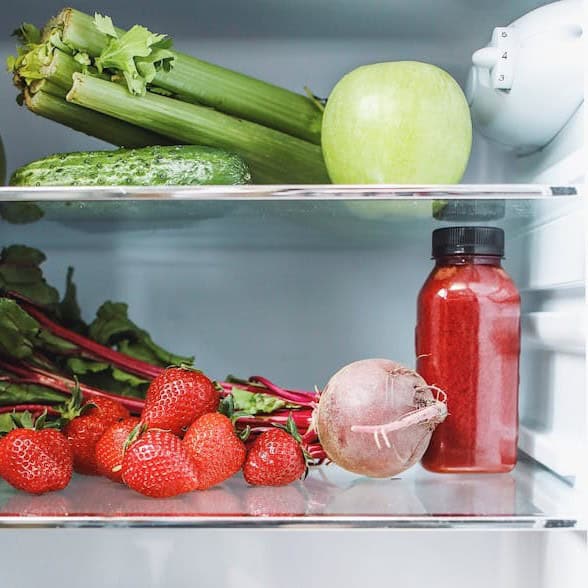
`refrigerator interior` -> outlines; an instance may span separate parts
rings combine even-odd
[[[5,208],[24,198],[43,209],[44,219],[29,225],[0,224],[0,245],[21,244],[39,248],[48,256],[43,268],[50,284],[64,284],[67,267],[72,265],[85,320],[107,299],[128,302],[131,317],[165,347],[190,355],[213,377],[263,375],[283,385],[303,389],[321,388],[342,365],[364,357],[391,357],[412,366],[416,295],[431,268],[430,241],[432,229],[453,224],[492,224],[506,229],[506,268],[521,290],[523,319],[520,397],[520,461],[513,474],[496,476],[441,476],[426,473],[418,466],[394,480],[366,481],[331,467],[312,473],[307,482],[267,493],[247,488],[241,478],[199,497],[154,503],[101,481],[80,476],[57,500],[19,498],[0,485],[0,562],[17,561],[23,549],[34,551],[37,565],[26,580],[8,575],[7,586],[34,585],[38,572],[63,585],[64,550],[78,543],[76,569],[93,568],[85,553],[99,553],[109,568],[90,575],[110,586],[192,586],[188,565],[199,551],[215,564],[198,572],[205,585],[327,585],[354,586],[370,580],[460,586],[477,579],[477,586],[581,587],[586,543],[586,415],[584,310],[585,290],[585,165],[582,106],[544,149],[523,155],[504,149],[475,132],[470,164],[460,187],[378,188],[248,187],[240,191],[141,190],[81,192],[0,189],[0,202]],[[155,31],[169,33],[182,51],[299,91],[306,85],[323,97],[344,73],[363,63],[414,58],[446,68],[465,88],[472,52],[486,45],[493,30],[548,2],[533,0],[484,2],[341,0],[334,2],[239,0],[146,2],[84,1],[74,3],[78,9],[108,13],[121,27],[140,22]],[[10,170],[51,152],[108,147],[16,107],[9,75],[0,76],[0,129]],[[0,58],[14,51],[7,33],[22,20],[42,23],[62,6],[57,1],[5,1]],[[440,219],[433,216],[433,202],[447,202]],[[222,566],[221,553],[236,553],[232,566]],[[361,566],[344,556],[360,549]],[[93,529],[39,529],[43,527],[122,527]],[[304,556],[309,566],[294,565]]]

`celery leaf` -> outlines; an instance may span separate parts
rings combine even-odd
[[[152,81],[159,69],[169,70],[172,66],[175,56],[169,49],[171,41],[164,35],[156,34],[139,25],[135,25],[120,37],[111,37],[107,45],[94,62],[100,74],[106,69],[115,74],[123,74],[128,90],[135,95],[145,95],[147,84]],[[108,25],[101,24],[103,31],[108,29]],[[113,27],[111,32],[117,33]],[[139,64],[142,72],[138,68]]]
[[[94,18],[94,23],[97,29],[104,34],[110,37],[114,38],[118,38],[118,35],[114,27],[112,20],[109,16],[104,16],[98,13],[95,13]]]

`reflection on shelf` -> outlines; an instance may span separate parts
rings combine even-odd
[[[201,246],[295,247],[386,246],[400,242],[427,237],[434,228],[450,223],[480,223],[501,226],[512,237],[548,219],[559,217],[578,205],[582,197],[574,194],[554,197],[552,188],[544,186],[461,186],[418,189],[371,187],[369,191],[356,187],[279,188],[258,186],[202,188],[198,190],[169,189],[153,192],[143,189],[39,191],[16,191],[0,187],[0,226],[7,242],[37,239],[46,246],[78,247],[81,238],[85,247],[98,247],[104,234],[115,236],[117,244],[143,240],[140,249],[160,239],[174,238],[174,248]]]
[[[213,489],[162,500],[147,498],[103,478],[76,476],[66,490],[41,496],[31,496],[13,490],[3,482],[0,486],[0,526],[133,526],[238,527],[252,524],[264,526],[336,525],[350,527],[488,527],[574,527],[577,523],[575,513],[565,511],[574,502],[567,499],[574,492],[571,488],[529,460],[522,460],[513,473],[500,475],[433,475],[416,466],[400,478],[385,480],[358,478],[333,466],[322,467],[313,471],[307,480],[284,487],[249,487],[239,476]],[[541,492],[541,481],[547,475],[551,502],[539,508],[533,501],[533,494]]]

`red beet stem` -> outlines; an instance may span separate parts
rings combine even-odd
[[[153,379],[163,371],[163,368],[158,367],[123,354],[93,341],[66,328],[56,323],[50,319],[40,310],[34,305],[18,294],[10,292],[10,296],[16,298],[25,311],[37,320],[38,322],[55,335],[67,341],[76,345],[82,350],[92,355],[94,359],[104,360],[115,365],[124,370],[145,378]]]
[[[316,394],[308,392],[296,392],[284,389],[276,385],[265,377],[255,375],[249,378],[250,381],[260,383],[270,390],[273,394],[282,398],[304,406],[312,406],[316,400]]]
[[[28,383],[40,385],[70,395],[75,386],[75,382],[65,377],[50,373],[38,368],[24,364],[14,365],[6,362],[0,358],[0,367],[21,377]],[[105,397],[119,402],[133,413],[137,414],[141,412],[144,405],[144,401],[139,399],[106,392],[90,386],[79,383],[80,389],[85,398],[100,397]]]
[[[260,384],[254,384],[248,385],[237,383],[226,382],[222,381],[218,382],[222,389],[221,393],[223,397],[230,395],[233,388],[238,388],[253,393],[262,393],[277,397],[291,404],[296,404],[302,407],[314,407],[316,401],[314,396],[311,397],[310,393],[306,394],[295,393],[289,390],[286,390],[272,384],[272,388],[269,388],[266,384],[261,382],[262,378],[259,378]],[[266,382],[272,383],[267,380],[262,379]]]
[[[49,405],[39,404],[13,404],[15,405],[0,406],[0,414],[6,413],[17,412],[23,412],[27,411],[33,414],[40,414],[46,411],[48,415],[53,416],[59,416],[59,411]]]
[[[278,411],[277,413],[261,416],[239,416],[236,420],[239,425],[260,426],[267,426],[273,424],[286,424],[290,416],[291,415],[300,433],[304,434],[308,428],[311,422],[311,414],[307,411]]]

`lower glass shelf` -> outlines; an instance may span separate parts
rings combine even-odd
[[[377,480],[357,477],[334,466],[323,466],[313,470],[306,480],[286,487],[249,487],[239,476],[214,489],[161,500],[143,497],[122,486],[101,478],[77,475],[65,491],[39,496],[25,495],[0,482],[0,527],[192,527],[215,528],[265,527],[418,528],[577,528],[580,524],[575,505],[575,493],[572,487],[529,459],[522,458],[512,474],[494,475],[439,475],[429,473],[417,466],[397,479]]]

